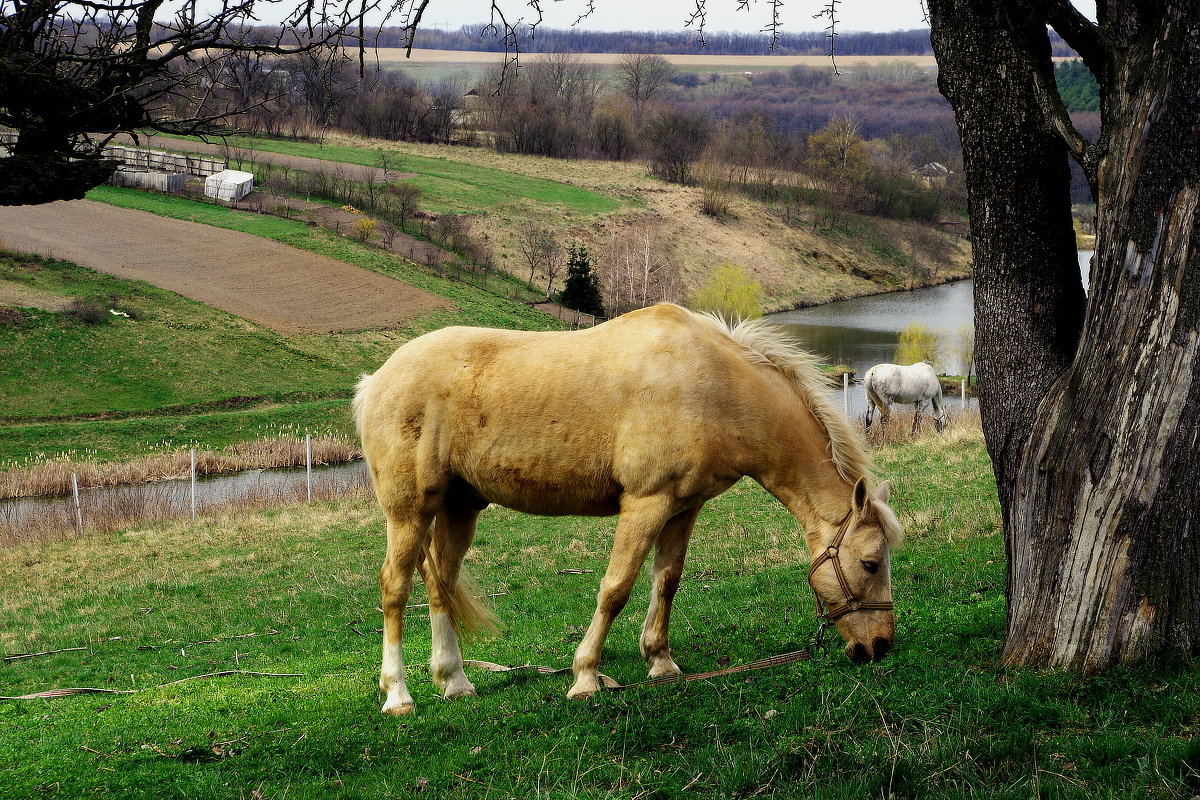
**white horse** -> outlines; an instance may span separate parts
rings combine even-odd
[[[882,424],[889,422],[891,403],[914,404],[915,411],[912,432],[918,428],[921,413],[930,402],[933,406],[936,429],[940,432],[945,428],[946,414],[943,405],[940,381],[930,362],[925,361],[914,365],[879,364],[868,370],[863,381],[867,399],[866,426],[869,430],[873,420],[874,409],[879,408]]]

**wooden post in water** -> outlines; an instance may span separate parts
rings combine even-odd
[[[81,535],[83,531],[83,528],[79,490],[77,478],[77,474],[73,472],[71,475],[72,490],[77,528]]]
[[[197,518],[196,498],[196,485],[197,481],[196,470],[196,452],[194,448],[190,451],[190,496],[191,516],[193,523]]]
[[[967,405],[967,381],[964,377],[961,382],[961,396],[962,410],[965,415]]]
[[[312,500],[312,438],[311,434],[306,434],[306,478],[307,500],[310,504]]]

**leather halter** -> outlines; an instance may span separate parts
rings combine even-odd
[[[841,565],[839,549],[850,528],[854,515],[852,508],[843,520],[833,541],[824,551],[811,562],[808,572],[808,580],[813,591],[816,602],[817,617],[823,625],[832,623],[843,616],[856,611],[883,610],[894,610],[892,601],[867,601],[858,599],[850,587]],[[827,562],[833,565],[838,582],[846,599],[841,605],[827,609],[812,581],[816,569]]]

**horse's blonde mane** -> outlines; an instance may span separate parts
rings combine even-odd
[[[760,319],[747,319],[731,323],[715,313],[706,313],[699,316],[711,321],[726,335],[742,346],[744,356],[749,362],[772,365],[794,385],[827,435],[832,462],[842,478],[852,485],[860,478],[864,478],[872,492],[875,488],[874,466],[857,433],[843,414],[838,411],[827,395],[827,382],[817,367],[821,360],[799,346],[778,326]]]

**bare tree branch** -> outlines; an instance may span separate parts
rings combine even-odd
[[[1081,57],[1085,64],[1101,84],[1101,93],[1105,92],[1108,73],[1112,66],[1116,51],[1099,26],[1093,23],[1067,0],[1047,0],[1043,8],[1045,20]]]

